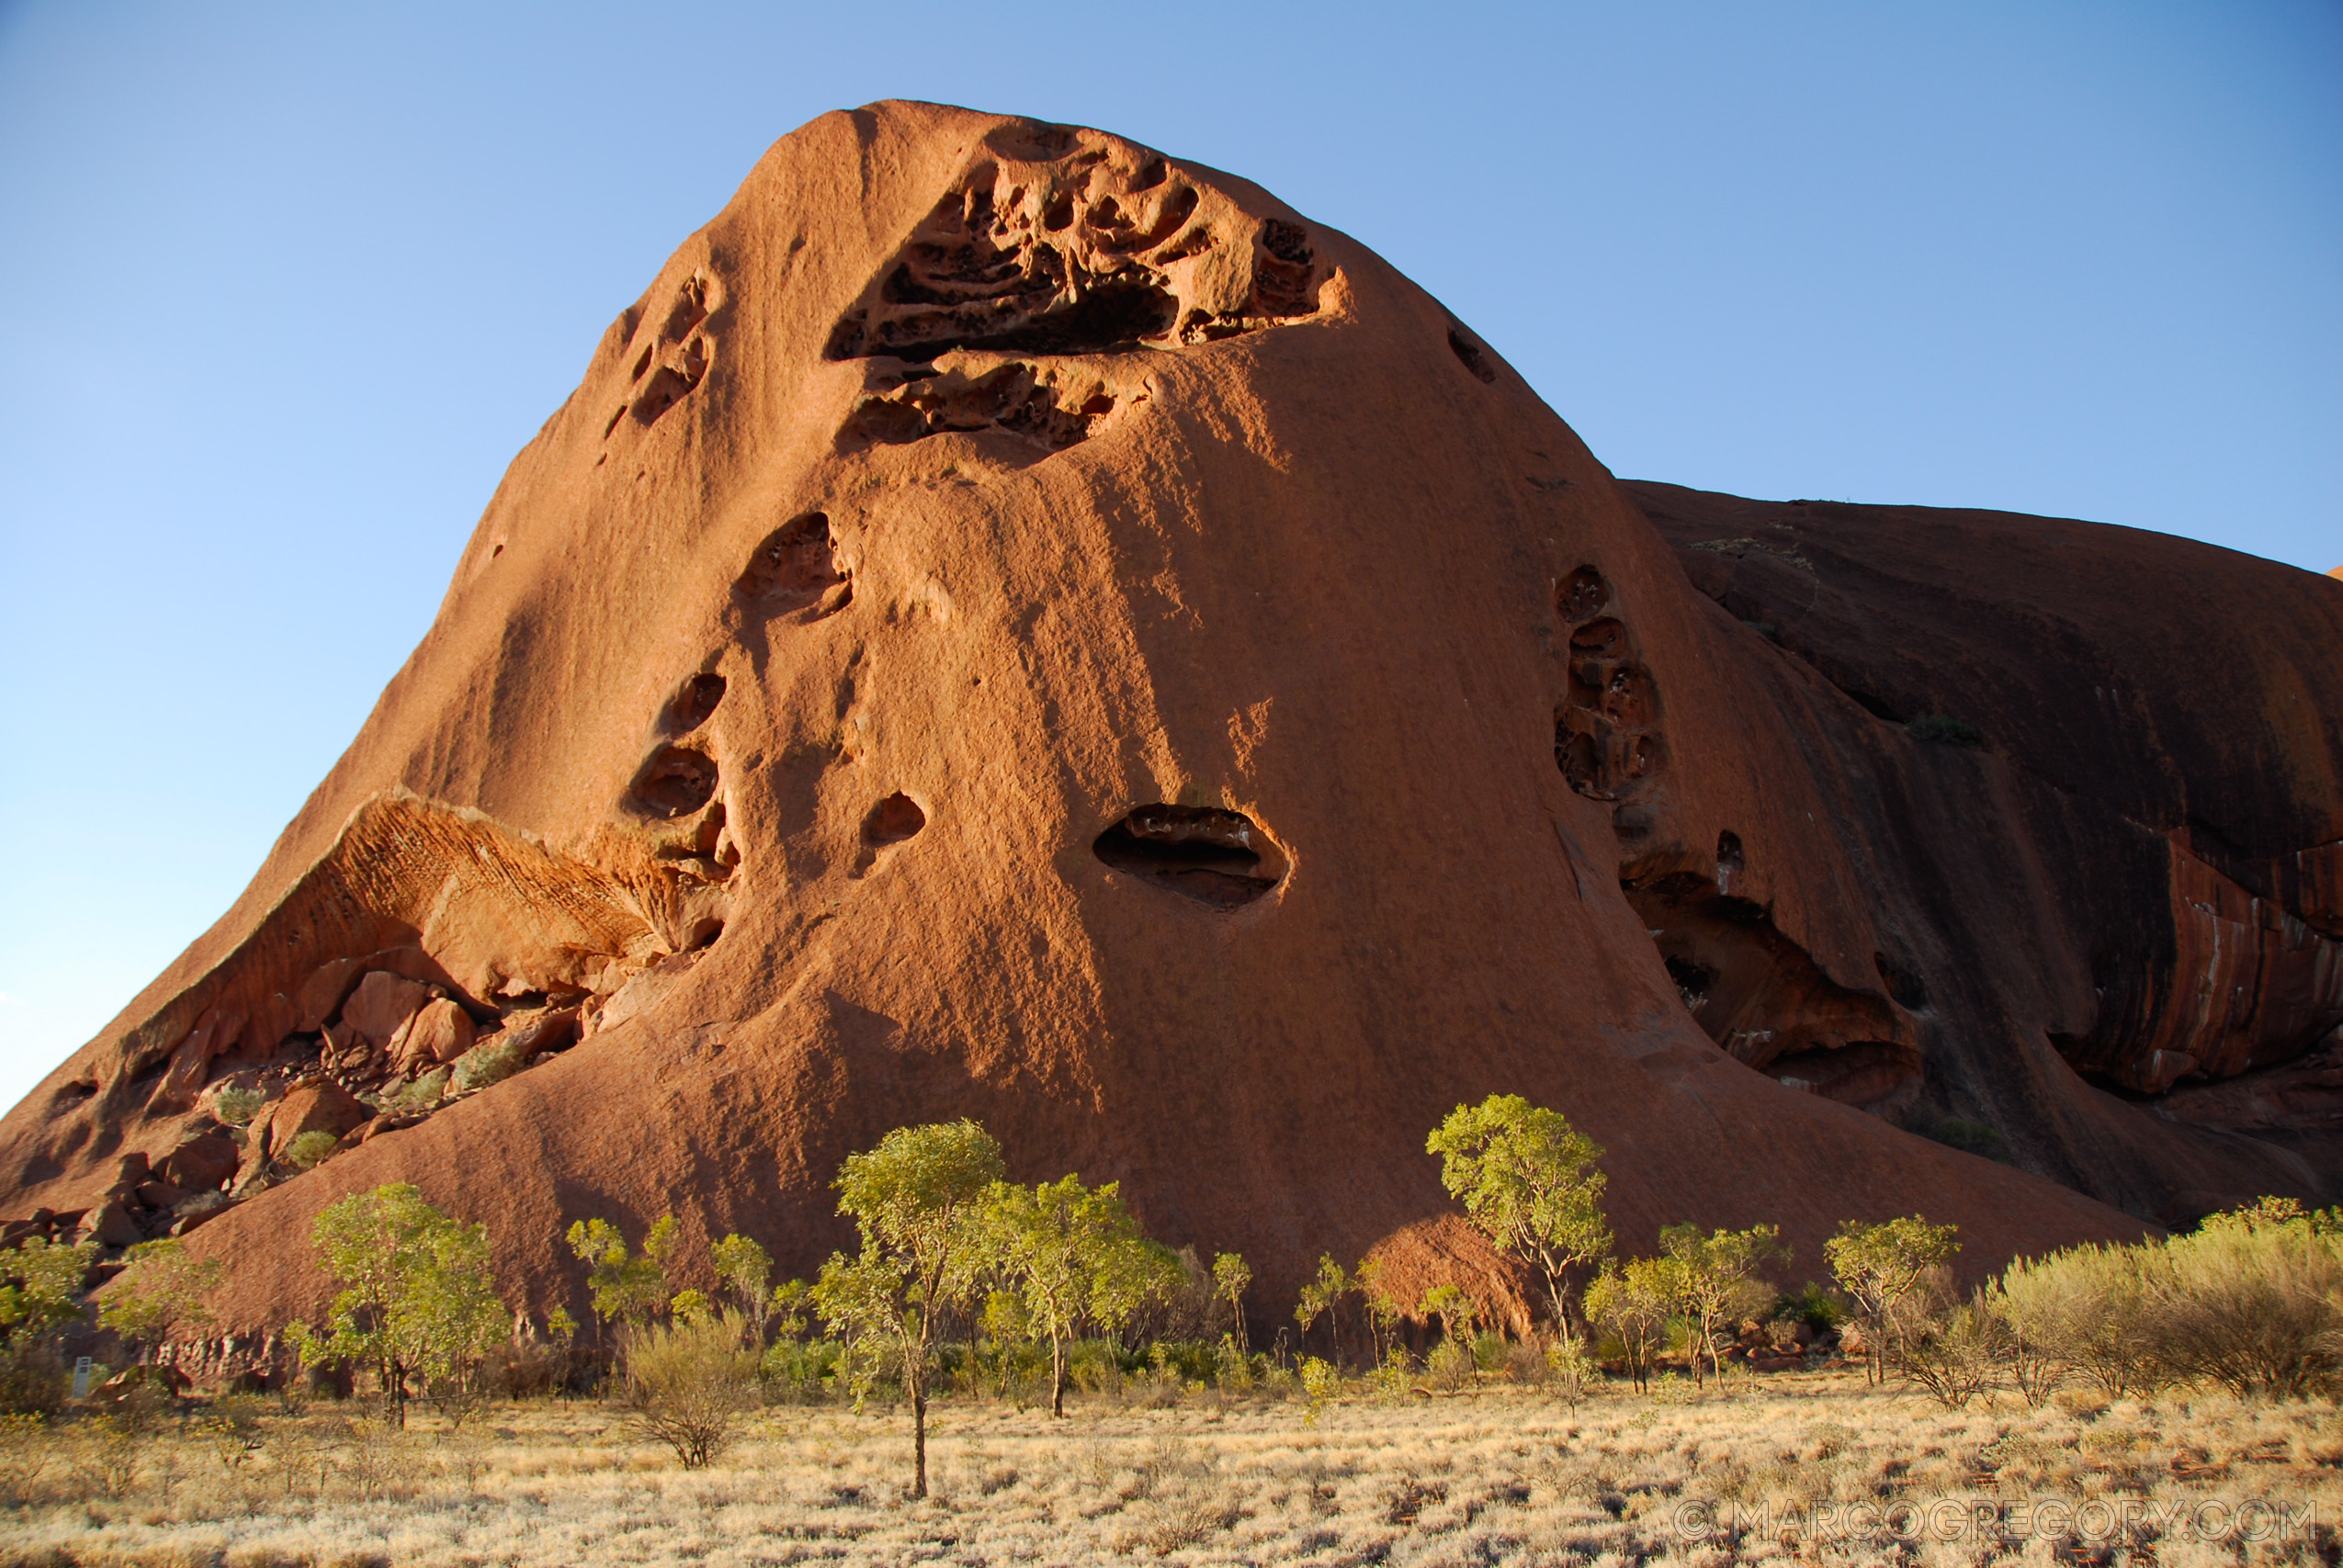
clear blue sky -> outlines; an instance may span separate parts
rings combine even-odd
[[[0,1104],[15,1101],[227,907],[422,632],[502,468],[573,386],[601,330],[779,135],[821,112],[892,95],[1095,124],[1252,179],[1382,252],[1499,346],[1617,472],[1753,494],[2001,507],[2161,528],[2322,570],[2343,560],[2343,10],[2333,0],[2007,4],[1029,6],[130,3],[0,0]]]

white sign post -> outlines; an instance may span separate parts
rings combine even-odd
[[[76,1359],[72,1386],[73,1397],[78,1399],[86,1397],[89,1392],[92,1373],[92,1359],[86,1355]]]

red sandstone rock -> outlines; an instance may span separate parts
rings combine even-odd
[[[326,1131],[338,1138],[366,1122],[370,1114],[367,1107],[343,1088],[330,1080],[316,1080],[295,1087],[269,1110],[265,1127],[256,1122],[251,1134],[250,1147],[263,1158],[279,1157],[295,1139],[310,1132]]]
[[[389,972],[379,971],[366,975],[341,1007],[342,1022],[377,1049],[386,1049],[416,1015],[434,1000],[426,986]]]
[[[198,1191],[218,1189],[233,1176],[239,1163],[237,1146],[223,1133],[204,1133],[181,1144],[160,1167],[164,1179],[184,1190]]]
[[[2172,1121],[2102,1088],[2260,1062],[2317,1020],[2343,830],[2343,597],[2318,578],[2146,535],[2016,518],[1942,531],[1932,513],[1715,519],[1753,503],[1618,484],[1485,343],[1364,248],[1238,180],[1099,133],[911,103],[825,117],[784,140],[604,336],[580,389],[516,459],[461,559],[438,619],[234,908],[0,1125],[0,1213],[91,1201],[110,1176],[88,1148],[176,1146],[144,1091],[215,1010],[249,1016],[234,1063],[300,1062],[370,971],[440,986],[475,1016],[573,1007],[593,1025],[569,1051],[221,1213],[194,1249],[234,1260],[223,1330],[266,1328],[324,1300],[304,1238],[324,1203],[395,1179],[491,1228],[511,1300],[582,1306],[566,1221],[678,1213],[691,1239],[745,1230],[798,1274],[849,1239],[829,1185],[844,1154],[910,1121],[981,1116],[1021,1178],[1115,1179],[1153,1235],[1249,1257],[1273,1316],[1326,1252],[1471,1288],[1502,1314],[1522,1292],[1456,1219],[1422,1139],[1454,1103],[1505,1089],[1561,1109],[1601,1141],[1622,1246],[1648,1250],[1662,1223],[1780,1224],[1806,1269],[1839,1221],[1919,1212],[1963,1226],[1966,1268],[2305,1182],[2288,1149]],[[2247,932],[2279,981],[2205,1030],[2190,1022],[2203,946]],[[1986,1122],[2023,1169],[1971,1157],[1902,1127]],[[1922,740],[1899,722],[1930,711],[1978,726],[1984,751]],[[2235,885],[2197,937],[2184,855]],[[307,1115],[288,1100],[254,1134],[272,1146]]]
[[[476,1028],[469,1015],[452,1000],[441,998],[431,1001],[408,1019],[388,1043],[392,1066],[401,1072],[451,1063],[473,1047]]]
[[[109,1198],[82,1219],[76,1234],[78,1239],[96,1241],[102,1247],[112,1248],[129,1247],[144,1239],[144,1231],[131,1216],[126,1204],[120,1198]]]

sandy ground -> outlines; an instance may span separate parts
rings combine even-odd
[[[1324,1407],[1191,1391],[1172,1401],[1080,1401],[1064,1420],[1000,1404],[944,1403],[932,1424],[933,1496],[909,1502],[910,1423],[902,1413],[797,1406],[757,1412],[713,1468],[687,1472],[612,1406],[586,1403],[500,1405],[458,1429],[421,1410],[405,1434],[326,1405],[292,1417],[257,1407],[244,1427],[201,1415],[140,1435],[95,1424],[8,1431],[0,1461],[0,1564],[632,1564],[1547,1563],[2079,1561],[2188,1564],[2336,1562],[2343,1517],[2343,1424],[2331,1405],[2249,1405],[2202,1394],[2112,1403],[2071,1390],[2040,1411],[2004,1394],[1954,1413],[1914,1393],[1866,1390],[1859,1373],[1769,1375],[1728,1392],[1667,1383],[1651,1395],[1610,1384],[1578,1404],[1505,1384],[1386,1404],[1361,1393]]]

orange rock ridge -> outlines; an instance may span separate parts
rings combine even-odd
[[[2124,1236],[2269,1190],[2332,1197],[2343,1108],[2343,598],[2315,576],[2158,535],[2001,514],[1746,501],[1613,479],[1487,344],[1367,250],[1243,182],[1095,131],[914,103],[829,115],[784,138],[605,335],[578,390],[515,460],[465,551],[436,622],[232,909],[0,1125],[0,1215],[116,1245],[175,1229],[233,1264],[224,1326],[263,1331],[321,1302],[305,1234],[333,1198],[398,1179],[492,1229],[507,1296],[534,1314],[583,1297],[558,1232],[580,1216],[754,1235],[798,1274],[848,1240],[827,1186],[843,1155],[911,1121],[979,1116],[1022,1178],[1115,1179],[1159,1237],[1252,1259],[1263,1300],[1289,1301],[1319,1256],[1386,1255],[1403,1280],[1499,1269],[1454,1220],[1422,1139],[1450,1106],[1503,1089],[1562,1109],[1602,1143],[1622,1245],[1648,1249],[1661,1224],[1780,1222],[1808,1274],[1838,1221],[1917,1212],[1962,1225],[1971,1269],[2077,1239]],[[342,1134],[342,1152],[303,1175],[263,1157],[307,1130]],[[217,1120],[245,1096],[259,1100],[241,1152]]]

